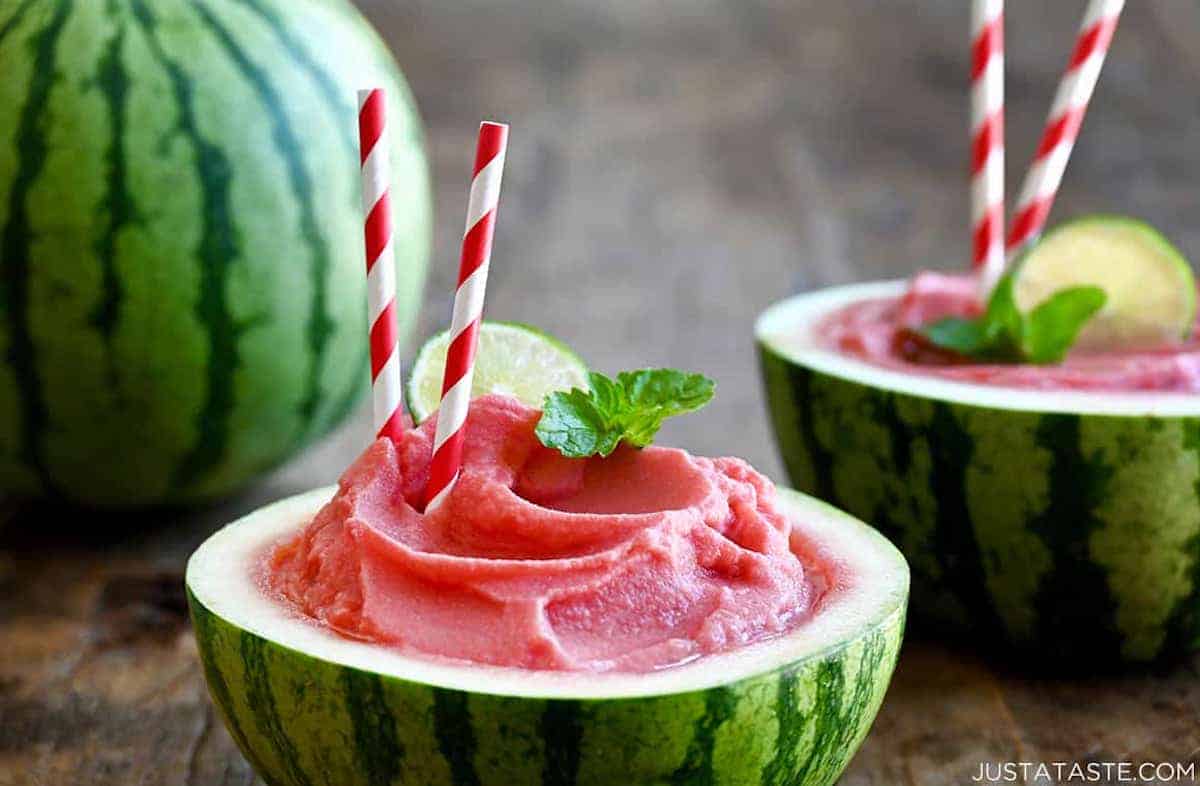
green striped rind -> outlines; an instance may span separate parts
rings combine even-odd
[[[860,601],[823,600],[825,614],[850,611],[849,619],[816,618],[808,630],[836,631],[829,642],[784,636],[755,651],[770,665],[758,670],[722,654],[706,672],[707,659],[646,675],[566,675],[460,666],[434,666],[316,631],[264,599],[250,575],[264,542],[303,525],[303,520],[271,530],[274,513],[242,523],[240,532],[215,547],[219,532],[188,563],[188,596],[198,648],[210,693],[236,743],[263,778],[274,786],[307,786],[311,784],[445,786],[581,786],[695,784],[822,786],[834,783],[866,735],[886,692],[903,634],[908,576],[899,553],[864,525],[806,499],[796,507],[808,519],[824,517],[829,544],[812,534],[817,550],[852,544],[856,553],[841,555],[844,565],[875,566],[846,577]],[[312,511],[311,501],[289,510]],[[801,496],[785,490],[785,500],[801,500]]]
[[[817,371],[781,353],[759,337],[759,353],[774,429],[789,475],[796,486],[871,523],[900,546],[913,571],[914,618],[940,632],[955,631],[1011,649],[1035,662],[1074,664],[1153,660],[1200,647],[1200,417],[1045,413],[1005,409],[924,397]]]
[[[533,784],[754,784],[792,786],[833,784],[865,736],[883,698],[901,641],[902,610],[844,646],[772,673],[704,691],[655,697],[602,700],[548,700],[506,697],[436,688],[324,661],[254,635],[219,618],[189,594],[195,629],[210,691],[237,744],[269,784],[304,786],[310,784],[447,786]]]
[[[0,104],[13,110],[0,113],[0,490],[23,494],[50,493],[93,504],[132,505],[185,501],[222,494],[274,465],[342,419],[368,384],[355,90],[368,83],[388,89],[400,318],[405,332],[414,318],[428,254],[430,199],[419,121],[408,88],[383,44],[351,5],[343,0],[119,0],[22,0],[0,12]]]

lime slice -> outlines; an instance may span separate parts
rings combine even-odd
[[[1102,288],[1108,296],[1105,306],[1085,326],[1075,346],[1090,349],[1124,349],[1160,346],[1192,335],[1196,308],[1196,285],[1190,264],[1162,234],[1141,220],[1121,216],[1098,215],[1068,221],[1048,233],[1017,262],[1014,286],[1016,306],[1026,313],[1056,292],[1067,287],[1090,285]]]
[[[573,351],[559,340],[531,326],[515,323],[483,322],[475,362],[472,396],[497,393],[513,396],[529,406],[541,408],[545,395],[553,391],[588,387],[587,367]],[[445,330],[426,341],[418,353],[410,375],[406,393],[410,410],[416,422],[421,422],[438,408],[449,335]]]

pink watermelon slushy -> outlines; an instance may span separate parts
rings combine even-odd
[[[952,380],[1032,390],[1072,390],[1110,392],[1149,391],[1191,393],[1200,392],[1200,332],[1195,332],[1188,341],[1166,346],[1133,350],[1073,350],[1060,365],[998,364],[969,361],[930,345],[918,332],[921,327],[946,317],[977,317],[981,313],[973,277],[924,273],[917,275],[902,296],[861,301],[839,308],[816,326],[817,339],[831,349],[892,370],[917,373]]]
[[[696,458],[679,449],[621,447],[609,458],[571,459],[541,445],[533,431],[541,413],[510,398],[489,395],[472,402],[462,474],[450,498],[427,515],[419,508],[435,427],[434,419],[404,433],[400,441],[378,440],[344,473],[334,499],[297,535],[277,544],[261,559],[262,585],[296,612],[349,638],[382,644],[408,653],[529,669],[642,672],[675,665],[782,634],[809,620],[838,579],[835,565],[812,571],[820,557],[806,551],[777,505],[774,485],[739,458]]]

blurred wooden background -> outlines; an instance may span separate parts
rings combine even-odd
[[[664,439],[702,453],[740,455],[782,480],[762,407],[751,339],[751,323],[763,306],[794,291],[834,283],[907,275],[920,267],[966,265],[966,0],[610,0],[359,0],[405,68],[424,113],[437,193],[437,251],[421,323],[427,333],[447,321],[476,122],[486,116],[513,124],[488,305],[489,316],[535,322],[564,338],[601,370],[661,364],[705,371],[720,382],[718,398],[704,413],[669,425]],[[248,784],[255,781],[206,701],[182,602],[182,566],[190,550],[214,527],[267,499],[331,481],[367,439],[366,412],[352,424],[246,494],[221,506],[119,538],[54,546],[61,556],[46,561],[36,527],[22,526],[0,535],[0,784],[52,786],[139,784]],[[856,786],[965,784],[983,761],[1195,761],[1200,754],[1200,685],[1196,662],[1153,675],[1089,682],[1043,682],[1000,672],[981,660],[910,640],[877,727],[842,782]],[[1193,257],[1200,257],[1200,147],[1200,5],[1193,0],[1131,0],[1066,179],[1054,218],[1090,211],[1128,212],[1151,218]],[[1085,2],[1009,2],[1009,192],[1018,189]]]

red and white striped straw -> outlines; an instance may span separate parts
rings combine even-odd
[[[459,476],[464,439],[464,425],[468,414],[479,328],[481,320],[508,136],[508,125],[484,121],[480,126],[460,262],[441,397],[429,476],[426,488],[426,510],[433,509],[448,496]]]
[[[1051,209],[1118,23],[1125,0],[1091,0],[1086,10],[1073,53],[1059,86],[1037,151],[1022,188],[1007,240],[1007,255],[1009,263],[1042,232]]]
[[[403,430],[403,408],[397,322],[395,310],[395,272],[392,242],[392,217],[389,192],[390,169],[386,131],[386,98],[383,90],[377,88],[358,91],[362,197],[364,214],[371,372],[374,422],[378,435],[398,440]]]
[[[972,55],[971,70],[971,224],[973,243],[972,267],[980,282],[981,291],[986,295],[1003,272],[1005,264],[1004,238],[1005,200],[1004,59],[1004,0],[973,0],[971,26]]]

